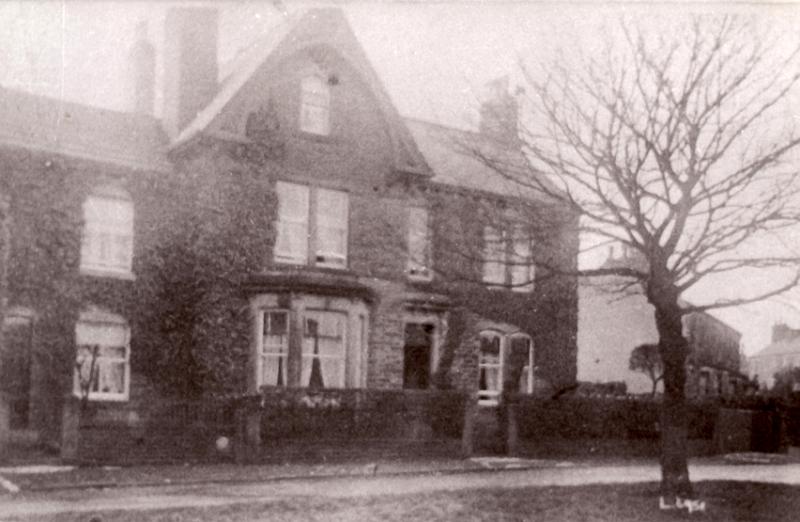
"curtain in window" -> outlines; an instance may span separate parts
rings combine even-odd
[[[346,315],[338,312],[316,311],[307,311],[305,315],[305,329],[303,339],[301,382],[303,386],[322,388],[339,388],[345,386],[345,339]]]
[[[90,381],[90,396],[95,393],[99,396],[120,397],[127,395],[128,334],[128,328],[124,324],[110,323],[80,322],[76,326],[76,339],[77,349],[76,362],[75,389],[76,393],[81,394],[81,382],[86,383]],[[90,370],[94,359],[94,371]]]
[[[513,232],[512,243],[511,268],[511,279],[512,289],[518,291],[531,291],[533,288],[533,281],[534,273],[532,259],[532,241],[529,235],[520,227],[516,227]]]
[[[286,386],[286,369],[288,350],[288,311],[266,311],[263,316],[263,336],[261,350],[261,377],[259,385]]]

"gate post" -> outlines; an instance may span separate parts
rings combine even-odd
[[[474,452],[474,441],[475,423],[478,404],[478,395],[476,391],[467,396],[466,404],[464,410],[464,423],[462,432],[461,449],[463,457],[471,457]]]

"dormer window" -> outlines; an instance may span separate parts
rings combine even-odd
[[[133,203],[124,191],[105,190],[88,196],[83,205],[84,228],[82,236],[80,269],[82,273],[101,276],[130,276],[132,271],[134,220]]]
[[[307,133],[326,136],[330,134],[330,88],[327,82],[321,75],[313,74],[302,79],[301,84],[300,123],[300,130]]]

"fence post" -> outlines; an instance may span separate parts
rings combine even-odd
[[[507,431],[506,448],[508,456],[517,456],[519,452],[518,419],[518,406],[516,397],[510,399],[507,405]]]
[[[61,448],[60,455],[62,460],[68,462],[73,462],[78,459],[80,435],[80,402],[76,399],[70,396],[64,400],[62,414],[61,439]]]
[[[235,457],[236,463],[246,463],[252,461],[258,453],[261,442],[261,410],[257,408],[254,409],[250,408],[247,401],[243,399],[238,406],[235,414],[236,426]]]
[[[466,404],[464,410],[464,423],[462,433],[461,449],[463,457],[471,457],[474,452],[475,421],[478,404],[478,397],[477,393],[472,393],[467,396]]]
[[[10,409],[9,402],[6,395],[0,390],[0,460],[2,460],[6,455],[8,451],[8,446],[10,442]]]

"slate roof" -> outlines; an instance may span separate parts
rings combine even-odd
[[[5,145],[49,152],[147,170],[171,169],[166,157],[168,140],[161,127],[160,122],[153,117],[102,109],[0,87],[0,145]]]
[[[546,197],[529,179],[532,173],[521,150],[509,147],[479,133],[457,129],[417,119],[406,118],[406,123],[421,153],[434,173],[432,181],[445,185],[482,191],[506,197],[519,197],[528,199]],[[554,190],[551,184],[540,178],[550,189]]]

